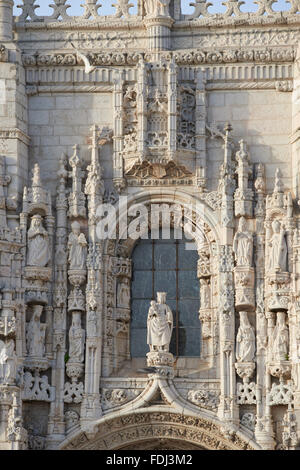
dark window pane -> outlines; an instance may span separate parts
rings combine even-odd
[[[179,292],[178,294],[180,299],[199,299],[200,293],[199,294],[200,287],[199,282],[196,271],[178,271],[178,278]]]
[[[200,356],[200,328],[179,328],[179,356],[185,356],[196,357]]]
[[[198,328],[200,327],[199,312],[199,300],[181,300],[178,302],[179,316],[179,326],[182,327],[193,327]]]
[[[154,268],[157,270],[174,270],[176,267],[176,244],[158,244],[157,242],[154,246]]]
[[[131,318],[131,322],[132,328],[140,327],[141,328],[145,327],[147,324],[147,317],[151,299],[144,299],[140,300],[134,299],[132,301]]]
[[[146,243],[142,242],[144,243],[138,243],[135,248],[134,250],[132,259],[133,263],[133,270],[152,270],[152,243]]]
[[[132,299],[136,298],[141,299],[147,298],[151,299],[152,297],[152,272],[150,271],[136,271],[133,273],[132,286]]]
[[[175,299],[176,297],[176,275],[175,271],[157,271],[155,272],[154,283],[154,290],[156,294],[157,290],[159,292],[166,292],[167,294],[167,302],[168,304],[168,299]]]
[[[147,339],[147,328],[132,328],[131,331],[131,337],[130,341],[131,351],[131,356],[134,357],[145,357],[147,353],[148,351],[149,353],[149,347],[146,343]]]
[[[197,265],[198,255],[197,250],[187,250],[186,247],[185,243],[180,243],[178,246],[178,268],[181,269],[195,270],[197,269]]]

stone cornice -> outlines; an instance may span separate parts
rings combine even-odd
[[[204,28],[215,28],[217,29],[226,27],[231,28],[252,26],[265,27],[275,27],[287,25],[300,25],[300,15],[287,12],[275,12],[266,16],[253,13],[244,13],[240,12],[237,16],[227,16],[223,14],[208,15],[204,17],[185,20],[176,21],[169,17],[155,18],[149,18],[138,16],[133,16],[125,19],[115,18],[111,16],[102,16],[93,21],[79,17],[70,18],[70,20],[64,21],[51,21],[50,17],[38,17],[38,20],[32,21],[23,21],[16,17],[14,19],[14,27],[16,31],[29,30],[63,30],[67,31],[74,30],[112,30],[121,29],[125,30],[140,29],[145,29],[145,27],[154,24],[166,24],[174,30],[182,29],[197,30]]]
[[[42,17],[40,21],[32,22],[29,21],[25,22],[19,22],[17,16],[15,19],[14,26],[16,31],[41,30],[62,30],[67,31],[76,30],[102,30],[122,30],[145,29],[142,21],[142,17],[137,17],[127,20],[120,20],[119,18],[113,19],[110,17],[100,17],[102,18],[94,21],[81,19],[72,20],[63,22],[59,21],[53,22],[43,21]]]
[[[0,129],[0,138],[3,139],[17,139],[21,141],[26,145],[29,145],[30,143],[30,137],[21,130],[17,128],[12,128],[8,129]]]

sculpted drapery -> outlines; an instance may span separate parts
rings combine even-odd
[[[87,266],[85,266],[87,251],[87,242],[85,237],[83,233],[80,233],[80,225],[77,221],[71,224],[72,231],[69,236],[68,241],[69,255],[69,259],[70,269],[79,269],[83,270]]]
[[[172,312],[169,306],[165,304],[166,298],[166,293],[157,293],[157,302],[151,300],[150,307],[148,312],[147,327],[147,343],[150,347],[150,351],[162,350],[163,351],[168,351],[171,339],[173,327],[173,317]]]
[[[27,264],[30,266],[35,266],[42,267],[46,266],[49,261],[50,257],[49,240],[48,234],[42,224],[42,217],[39,215],[34,215],[31,220],[31,224],[28,233],[28,253]]]
[[[287,269],[287,246],[285,238],[285,232],[283,227],[278,220],[273,220],[272,226],[273,234],[269,242],[270,251],[269,252],[269,262],[268,269],[271,271],[277,271],[275,270],[286,271]]]

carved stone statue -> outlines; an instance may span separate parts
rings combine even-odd
[[[272,223],[273,234],[271,238],[268,243],[270,248],[269,255],[269,260],[268,267],[269,271],[287,271],[287,246],[285,238],[285,231],[284,229],[278,220],[274,220]]]
[[[200,293],[201,305],[201,309],[208,308],[212,307],[211,306],[211,294],[210,285],[208,280],[204,278],[200,279]]]
[[[233,242],[233,250],[235,254],[237,266],[245,266],[252,267],[253,245],[253,235],[247,229],[247,220],[242,216],[239,220],[239,224],[237,233],[235,235]]]
[[[72,319],[72,323],[69,332],[69,350],[70,362],[75,362],[82,363],[84,359],[85,330],[81,326],[81,313],[77,312],[73,312]]]
[[[49,238],[48,234],[46,230],[42,224],[42,217],[38,214],[32,216],[31,223],[30,227],[28,231],[28,247],[27,266],[35,266],[42,267],[46,266],[50,259]]]
[[[39,305],[34,305],[33,310],[32,317],[30,321],[27,325],[26,329],[27,351],[29,356],[33,357],[37,357],[41,358],[44,357],[45,351],[45,340],[46,324],[41,324],[40,321],[41,313],[42,315],[43,306]]]
[[[84,234],[80,232],[80,224],[76,221],[71,224],[72,231],[68,238],[69,258],[68,260],[70,265],[70,269],[78,270],[82,270],[86,269],[87,244],[87,242]]]
[[[123,281],[118,284],[117,299],[117,303],[118,307],[129,308],[130,306],[130,291],[129,280],[125,277]]]
[[[166,293],[162,292],[157,292],[157,302],[153,301],[150,302],[150,307],[148,312],[147,327],[147,343],[150,347],[150,351],[164,351],[168,352],[172,334],[173,326],[173,317],[172,312],[170,308],[166,303]]]
[[[284,361],[288,360],[289,336],[288,328],[286,324],[285,316],[285,312],[277,312],[277,320],[273,335],[272,350],[273,348],[273,360],[278,361]]]
[[[255,350],[255,336],[254,329],[251,325],[248,318],[247,312],[240,311],[240,324],[237,335],[236,340],[236,358],[238,362],[250,362],[254,360]]]
[[[9,384],[13,384],[16,378],[17,362],[17,357],[15,353],[14,346],[15,348],[14,340],[10,339],[7,343],[0,340],[0,383]]]
[[[161,16],[165,17],[169,17],[169,6],[170,0],[146,0],[144,3],[145,8],[147,17],[152,17],[150,18]]]

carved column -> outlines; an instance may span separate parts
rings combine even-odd
[[[205,128],[206,118],[207,100],[205,87],[206,83],[206,74],[205,70],[198,69],[196,73],[196,110],[195,117],[196,123],[195,138],[196,160],[196,167],[197,187],[204,189],[206,185],[206,126]]]
[[[138,151],[141,160],[144,160],[146,156],[146,146],[147,124],[147,71],[146,64],[141,57],[137,66],[137,105],[138,127]]]
[[[53,303],[54,310],[53,323],[52,349],[54,354],[55,366],[52,371],[52,382],[56,387],[55,401],[50,404],[50,410],[48,428],[48,434],[46,446],[47,449],[55,448],[60,441],[64,438],[65,431],[64,412],[64,390],[65,368],[66,338],[67,295],[67,212],[68,206],[67,202],[66,181],[68,173],[65,168],[66,164],[66,156],[62,155],[58,172],[59,182],[56,200],[56,229],[55,252],[54,254],[55,264]]]
[[[122,77],[123,73],[121,72],[115,77],[113,98],[114,100],[114,137],[113,141],[114,161],[114,173],[113,178],[114,184],[118,192],[121,192],[125,185],[124,173],[123,152],[123,90],[124,80]]]
[[[234,346],[235,340],[234,298],[233,277],[233,254],[231,245],[222,245],[220,248],[220,262],[219,266],[220,286],[220,302],[219,309],[220,315],[219,319],[220,327],[220,369],[221,387],[220,404],[218,410],[218,414],[219,418],[229,425],[238,424],[238,408],[235,401],[236,389]]]
[[[238,407],[235,400],[236,392],[236,384],[234,348],[235,338],[234,297],[233,270],[234,265],[232,243],[233,245],[233,228],[234,224],[233,209],[233,195],[235,187],[235,183],[233,177],[234,171],[234,167],[232,159],[232,145],[229,134],[232,128],[228,123],[224,130],[224,160],[220,170],[220,175],[219,190],[222,196],[222,201],[220,214],[222,235],[219,256],[219,266],[220,286],[219,303],[220,345],[220,367],[221,389],[220,404],[218,410],[218,414],[219,418],[229,425],[238,425]]]
[[[256,227],[254,243],[255,249],[255,263],[256,321],[256,365],[257,369],[256,376],[256,411],[257,417],[255,429],[255,436],[258,443],[264,448],[269,449],[273,449],[273,438],[267,430],[264,416],[266,404],[266,358],[268,337],[267,322],[264,300],[265,258],[265,232],[264,228],[265,212],[265,185],[264,168],[262,164],[259,164],[256,169],[256,177],[254,186],[256,191],[256,202],[254,211]]]
[[[81,409],[81,421],[82,425],[87,426],[89,422],[101,416],[102,412],[99,393],[102,362],[103,311],[102,306],[103,294],[101,278],[102,279],[100,268],[102,264],[102,244],[90,242],[87,264],[88,272],[88,281],[86,291],[86,335],[85,374],[85,387]]]
[[[298,200],[300,199],[300,46],[298,45],[296,57],[293,69],[294,73],[293,87],[292,98],[292,133],[290,143],[291,141],[292,153],[292,188],[293,192]]]
[[[104,185],[102,178],[102,170],[99,162],[98,145],[103,145],[109,141],[112,136],[112,132],[107,129],[103,129],[97,134],[95,126],[93,129],[91,163],[88,167],[88,174],[85,191],[88,196],[88,218],[89,240],[89,249],[87,261],[88,279],[86,290],[86,340],[85,363],[85,385],[81,409],[81,424],[84,428],[89,426],[89,422],[102,415],[99,392],[102,361],[102,353],[103,307],[102,274],[100,269],[102,265],[102,241],[98,242],[96,229],[98,220],[97,213],[98,206],[103,203]],[[122,131],[122,121],[118,118],[115,129],[117,140],[114,145],[117,145],[117,154],[122,158],[121,148],[119,146],[123,144],[120,139]],[[115,92],[116,105],[119,112],[121,112],[123,94],[121,81],[118,88]]]
[[[169,142],[169,158],[173,161],[175,158],[177,143],[177,66],[172,58],[168,67],[168,120]]]
[[[171,47],[170,41],[171,35],[171,29],[174,22],[172,18],[167,16],[165,17],[162,16],[158,17],[148,17],[148,16],[144,18],[144,25],[146,26],[148,34],[148,47],[150,51],[154,52],[158,52],[164,50],[169,50]]]
[[[13,31],[12,27],[13,21],[13,7],[14,3],[13,0],[0,0],[0,41],[11,41],[13,36]]]

